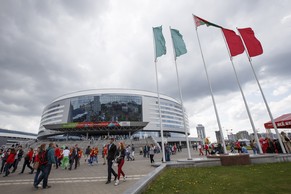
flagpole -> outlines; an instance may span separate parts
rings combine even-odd
[[[283,144],[279,133],[275,122],[274,120],[268,104],[262,89],[256,74],[252,64],[251,57],[249,55],[248,51],[244,42],[243,40],[243,44],[246,51],[246,54],[249,60],[250,65],[252,70],[257,83],[261,93],[263,99],[268,112],[270,118],[273,125],[279,141],[281,148],[283,153],[286,154],[286,151]],[[237,27],[237,29],[241,37],[241,35],[239,31]]]
[[[157,46],[154,46],[154,52],[155,50],[154,56],[155,54],[155,61],[154,59],[155,65],[156,81],[157,92],[158,100],[159,117],[160,130],[161,136],[161,141],[162,153],[163,157],[162,162],[164,163],[166,162],[165,157],[165,152],[164,139],[162,123],[161,110],[160,102],[159,85],[158,81],[157,64],[156,47]],[[152,45],[155,45],[155,39],[154,41],[154,37],[153,40],[154,44]]]
[[[157,60],[155,60],[155,66],[156,76],[157,90],[158,100],[159,116],[159,122],[160,126],[161,138],[162,148],[163,160],[164,164],[166,162],[165,157],[165,153],[164,138],[162,123],[161,111],[160,100],[159,86],[158,81],[157,65]]]
[[[188,160],[192,160],[190,150],[188,135],[187,126],[186,128],[185,114],[182,95],[180,84],[178,71],[176,59],[177,59],[174,45],[173,39],[172,37],[172,42],[173,48],[174,58],[176,70],[177,81],[178,85],[179,92],[181,105],[182,111],[184,130],[185,130],[186,142],[188,153]],[[169,27],[170,31],[171,33],[171,27]]]
[[[224,139],[222,128],[221,126],[219,117],[215,102],[211,85],[208,74],[207,69],[204,58],[201,46],[199,36],[198,37],[197,25],[196,28],[196,33],[198,41],[201,54],[203,62],[206,75],[211,95],[214,108],[215,112],[218,125],[220,133],[223,146],[224,150],[224,153],[227,154],[227,151]]]
[[[262,150],[258,137],[257,132],[255,128],[253,120],[249,110],[249,108],[244,94],[239,80],[238,77],[234,64],[232,58],[228,45],[226,41],[226,39],[222,30],[221,28],[222,35],[224,39],[228,52],[233,69],[235,74],[236,80],[238,84],[239,88],[241,92],[242,97],[246,108],[251,125],[254,132],[255,139],[257,143],[260,153],[263,153]]]

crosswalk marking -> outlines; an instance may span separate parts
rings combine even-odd
[[[64,178],[53,178],[49,179],[49,182],[52,183],[82,183],[95,182],[99,182],[106,181],[107,179],[107,177],[103,176],[99,177],[82,177]],[[33,179],[23,179],[21,180],[1,180],[0,182],[0,186],[11,185],[20,185],[31,184],[33,183]],[[128,181],[133,180],[138,180],[147,175],[129,175],[131,176],[127,176],[126,180]]]

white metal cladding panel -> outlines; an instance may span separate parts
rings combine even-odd
[[[46,107],[47,111],[46,109],[44,112],[48,112],[50,110],[55,110],[60,109],[60,111],[58,111],[51,113],[47,114],[43,114],[42,118],[41,119],[39,130],[39,132],[45,130],[43,126],[43,125],[48,124],[52,124],[63,123],[68,122],[68,114],[70,106],[70,99],[65,99],[67,100],[62,100],[55,103],[50,104]],[[57,114],[55,113],[60,113],[60,114],[43,119],[43,117],[44,117],[50,114]],[[54,106],[55,105],[61,105],[55,108],[49,109],[47,109],[51,106]]]
[[[64,116],[60,114],[55,116],[54,116],[44,119],[41,121],[41,125],[43,125],[45,123],[57,120],[58,120],[62,121],[59,119],[63,117]]]
[[[155,99],[151,97],[147,97],[143,96],[142,99],[142,105],[143,109],[142,107],[143,121],[146,122],[151,122],[150,116],[151,114],[150,104],[154,103],[155,101]]]
[[[159,124],[160,126],[159,117],[159,111],[157,102],[157,98],[153,97],[144,97],[143,102],[143,114],[144,112],[143,119],[145,121],[149,121],[149,124],[143,129],[146,130],[155,130],[159,131],[160,129]],[[183,127],[183,118],[181,114],[181,110],[171,107],[173,106],[161,105],[161,109],[162,111],[163,112],[163,109],[172,108],[172,110],[164,110],[168,112],[167,113],[162,113],[162,115],[163,116],[173,116],[175,117],[170,119],[168,118],[162,118],[162,120],[163,130],[166,131],[170,130],[171,131],[184,132]],[[163,99],[160,99],[161,103],[162,104],[166,103],[167,104],[175,104],[176,102],[171,101]],[[181,122],[182,124],[165,122],[164,120]],[[171,128],[167,127],[167,125],[171,125],[172,127]],[[173,114],[177,114],[178,115],[173,115]],[[176,116],[179,115],[181,116]],[[176,128],[174,127],[177,126]]]
[[[42,117],[50,114],[53,114],[52,110],[53,111],[58,111],[63,109],[65,107],[63,106],[60,105],[60,106],[48,109],[45,109],[43,112]]]

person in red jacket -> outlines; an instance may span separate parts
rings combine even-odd
[[[106,163],[107,153],[107,145],[103,145],[102,155],[103,161],[103,165],[107,164]]]
[[[14,162],[15,158],[16,152],[14,148],[10,148],[12,149],[8,150],[8,155],[5,165],[4,172],[5,170],[5,175],[2,177],[7,177],[10,173],[9,169],[11,168]]]
[[[57,170],[60,165],[61,150],[60,149],[56,143],[55,154],[56,168]]]
[[[235,144],[238,151],[238,153],[242,153],[242,150],[241,145],[239,141],[238,140]]]
[[[267,136],[264,140],[263,138],[262,145],[262,149],[263,153],[267,153],[267,150],[269,146],[268,140]]]
[[[19,174],[22,174],[24,171],[26,166],[32,171],[28,174],[33,174],[34,169],[31,167],[30,163],[32,162],[33,154],[33,148],[29,148],[29,149],[24,159],[24,162],[22,170]]]

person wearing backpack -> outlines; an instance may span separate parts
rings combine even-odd
[[[54,143],[50,143],[49,146],[46,151],[41,153],[39,159],[40,163],[41,175],[39,176],[37,181],[35,185],[33,186],[36,188],[38,188],[38,184],[42,181],[43,181],[43,189],[49,188],[52,186],[48,185],[48,179],[52,166],[52,164],[55,164],[55,159],[54,155],[55,151],[55,145]]]

